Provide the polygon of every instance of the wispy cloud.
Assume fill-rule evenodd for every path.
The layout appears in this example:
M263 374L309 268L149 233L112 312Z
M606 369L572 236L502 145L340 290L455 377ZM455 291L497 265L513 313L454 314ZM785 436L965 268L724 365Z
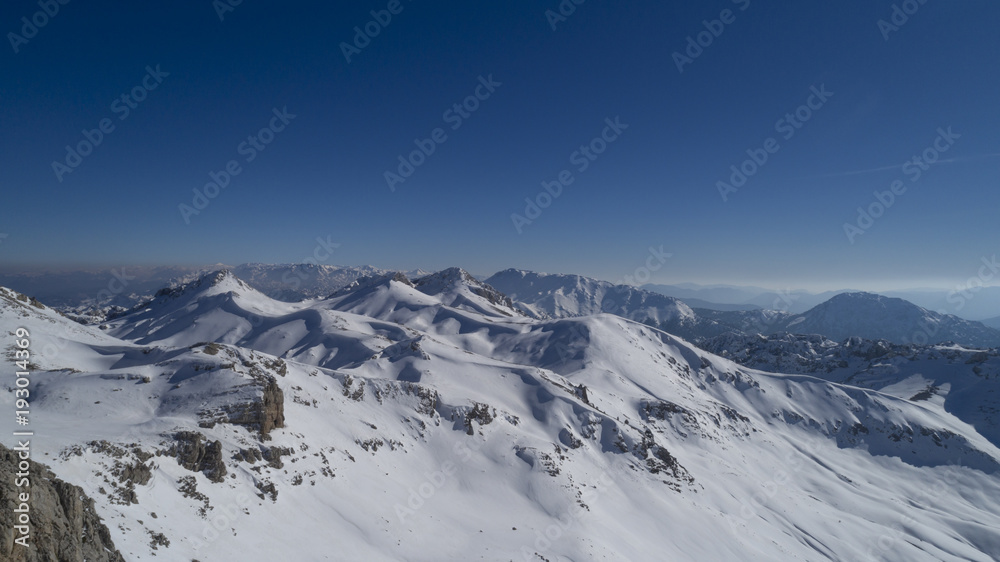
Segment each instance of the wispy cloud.
M826 174L801 178L797 179L812 179L825 178L844 177L873 174L878 173L895 170L900 170L909 162L905 162L898 164L866 169L857 170ZM983 154L943 159L928 165L934 166L985 160L1000 158L1000 153Z

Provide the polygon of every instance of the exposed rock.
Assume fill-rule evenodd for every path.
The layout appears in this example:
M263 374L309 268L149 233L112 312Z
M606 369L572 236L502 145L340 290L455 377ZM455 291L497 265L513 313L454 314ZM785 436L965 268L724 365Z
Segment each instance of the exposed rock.
M267 481L256 481L255 484L259 491L258 495L261 499L265 499L266 496L270 496L272 501L276 502L278 491L273 482Z
M674 490L679 492L683 484L693 484L695 480L690 474L667 449L656 443L655 438L650 429L646 428L639 443L635 447L634 454L645 461L647 470L652 474L662 474L670 476L671 481L662 481Z
M19 460L16 453L0 444L0 497L6 505L0 511L0 559L11 562L47 562L51 561L70 562L124 562L124 558L115 547L108 530L96 513L93 500L85 495L82 489L59 479L44 465L31 461L29 471L30 489L14 487ZM31 521L30 548L13 543L18 534L15 530L14 499L27 490L30 494L29 506Z
M255 448L249 449L241 449L234 457L235 459L252 464L262 460L262 455L260 450Z
M236 405L226 408L227 422L244 426L259 431L262 436L267 436L272 429L284 427L284 399L283 392L273 377L267 376L262 382L262 395L259 400Z
M141 462L136 462L135 464L124 468L120 476L120 480L124 482L132 482L136 484L143 485L148 484L152 476L152 471L150 466L148 466Z
M287 447L270 447L263 450L263 459L267 461L272 468L283 468L284 465L281 457L291 455L294 451L294 449Z
M491 409L488 405L476 402L473 408L466 413L465 420L466 431L468 435L474 435L475 433L473 422L477 422L481 425L488 425L496 418L496 411Z
M202 434L194 432L183 431L175 434L176 443L171 449L171 454L175 455L180 465L193 472L202 472L213 482L222 482L227 473L225 463L223 459L221 442L217 440L210 443L205 441Z

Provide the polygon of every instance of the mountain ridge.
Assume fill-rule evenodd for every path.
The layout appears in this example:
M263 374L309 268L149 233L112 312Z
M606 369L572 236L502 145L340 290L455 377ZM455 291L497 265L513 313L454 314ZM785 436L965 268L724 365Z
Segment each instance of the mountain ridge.
M208 275L96 330L21 300L0 300L0 330L19 325L30 329L39 367L32 388L37 429L49 437L38 443L38 454L49 454L55 473L92 496L114 539L125 559L167 555L176 559L221 559L236 545L251 547L257 558L279 557L292 549L308 560L329 557L328 545L314 538L334 536L343 556L376 560L448 559L459 548L463 558L696 559L855 558L874 551L914 560L961 558L985 560L998 553L993 532L1000 522L1000 449L933 398L919 401L801 374L769 374L742 366L648 325L608 313L541 319L505 314L456 268L419 283L395 274L328 298L292 303L276 301L223 272ZM934 497L935 510L907 510L916 534L887 553L877 541L897 525L901 506L926 501L923 492L944 478L955 484ZM576 280L587 303L599 303L588 281ZM427 534L444 528L450 540L427 540ZM958 490L981 490L983 497L965 498ZM642 306L642 294L621 301ZM949 525L952 533L924 532ZM782 486L767 487L781 473Z

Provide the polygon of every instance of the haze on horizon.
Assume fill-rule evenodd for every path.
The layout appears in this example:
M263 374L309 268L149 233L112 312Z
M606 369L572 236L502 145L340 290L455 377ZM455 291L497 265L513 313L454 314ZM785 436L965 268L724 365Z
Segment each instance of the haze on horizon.
M842 292L924 292L945 295L972 291L973 295L984 288L1000 288L1000 284L991 281L980 283L978 276L949 285L948 280L940 280L936 283L917 284L914 280L869 280L861 282L846 280L841 283L831 280L821 284L792 285L750 281L741 279L697 282L690 279L673 277L666 264L646 277L645 270L642 264L625 276L614 277L582 271L566 271L536 270L514 267L485 271L469 271L481 280L505 269L517 269L546 274L575 275L642 288L653 286L706 290L722 288L734 288L782 294L803 292L811 294ZM229 269L248 264L275 266L319 265L334 268L353 268L372 267L388 271L415 272L421 271L431 273L451 267L467 269L459 263L437 268L417 267L395 267L390 264L357 263L353 264L323 263L308 256L301 261L282 263L248 262L240 263L191 263L187 264L147 263L0 264L0 278L9 277L49 275L64 275L68 280L78 273L114 278L116 272L129 277L138 274L144 277L160 269L190 272Z

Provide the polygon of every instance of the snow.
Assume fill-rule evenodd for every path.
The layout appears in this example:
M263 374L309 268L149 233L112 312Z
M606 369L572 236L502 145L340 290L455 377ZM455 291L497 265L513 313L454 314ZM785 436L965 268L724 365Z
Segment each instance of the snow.
M874 390L844 377L769 373L742 366L657 329L595 308L603 299L589 286L509 306L466 273L454 269L414 280L394 274L365 279L326 298L290 303L275 301L229 273L211 274L97 330L9 298L0 301L0 330L28 327L40 367L51 370L32 375L34 449L59 477L85 488L127 560L227 560L238 550L244 559L359 560L993 560L1000 556L1000 448L948 403L960 389L961 375L944 381L947 361L920 354L911 374ZM164 451L177 430L197 431L222 444L229 473L221 484L187 470L168 455L152 457L152 482L136 487L139 504L117 504L111 495L114 462L135 461L132 451L117 460L88 443L99 440ZM284 391L285 424L265 441L245 426L221 423L201 428L205 415L258 396L252 373L270 375ZM280 467L232 459L241 448L293 448ZM180 493L180 479L192 477L212 508L201 516L202 500ZM931 399L914 402L904 395L930 381L941 388ZM995 402L996 377L973 389ZM163 532L172 542L153 551L148 532ZM278 498L256 495L265 483L274 483ZM0 404L11 411L14 395L3 392ZM829 344L810 349L825 358Z

